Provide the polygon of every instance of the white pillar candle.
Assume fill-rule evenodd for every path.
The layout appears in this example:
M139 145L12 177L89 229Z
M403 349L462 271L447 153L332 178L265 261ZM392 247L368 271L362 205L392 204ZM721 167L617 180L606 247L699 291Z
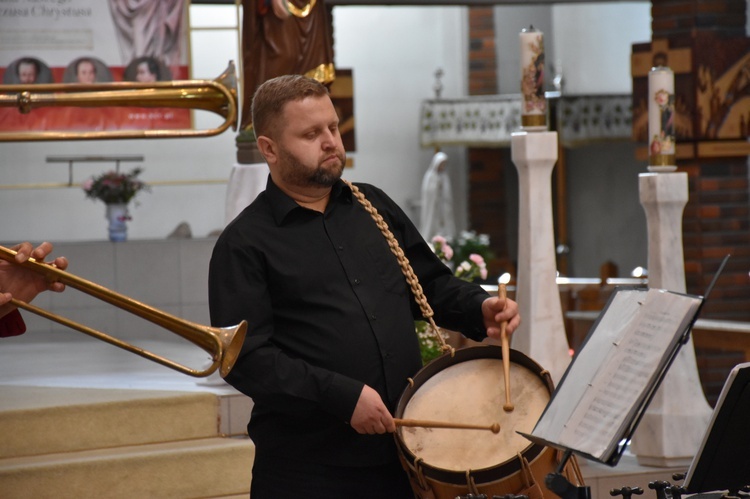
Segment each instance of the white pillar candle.
M650 171L671 171L676 169L674 120L675 116L674 95L674 74L670 68L661 66L650 69L648 80L648 99L649 167Z
M522 117L522 128L527 129L546 129L546 119L547 105L544 93L544 48L543 33L532 26L520 32L521 57L520 61L521 71Z

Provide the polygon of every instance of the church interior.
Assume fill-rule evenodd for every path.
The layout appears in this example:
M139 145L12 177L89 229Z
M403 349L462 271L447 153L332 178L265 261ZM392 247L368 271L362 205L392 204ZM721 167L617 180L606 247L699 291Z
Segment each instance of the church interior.
M750 359L750 0L528 0L420 1L317 0L331 31L336 79L330 91L347 125L345 179L375 184L388 193L417 225L427 209L426 180L437 153L445 160L442 179L450 186L451 234L423 233L423 237L483 235L487 274L480 282L491 294L506 290L519 304L524 323L510 345L548 368L558 386L572 357L590 345L587 336L602 322L619 288L647 291L651 286L705 299L676 355L660 365L659 390L650 395L630 442L612 464L577 455L576 468L590 495L560 495L544 489L540 497L630 497L639 486L645 497L691 497L680 485L708 439L712 412L723 403L736 368ZM208 266L215 240L229 222L266 187L267 166L238 128L248 95L244 86L243 12L250 0L184 0L185 80L235 85L234 123L206 109L190 109L188 130L222 131L204 136L144 137L26 137L0 120L0 246L48 241L71 262L67 271L188 323L191 331L209 325ZM0 498L162 497L231 499L249 496L254 447L245 430L253 402L214 374L192 376L23 310L27 333L0 342ZM70 288L63 293L40 293L33 304L193 369L208 369L212 353L165 329L172 319L153 321ZM674 74L675 149L670 163L655 165L650 144L649 70L656 66L668 66ZM135 171L147 185L125 209L127 235L114 240L102 203L85 193L87 180L113 169ZM544 34L544 68L541 84L547 106L541 131L523 126L520 35L527 27ZM732 458L744 472L744 489L698 497L749 497L750 458ZM0 43L0 67L26 54L22 45ZM0 88L0 113L18 113L13 95L4 79ZM16 22L0 6L0 41ZM449 342L457 348L477 345L449 332ZM750 431L723 437L750 445ZM82 10L99 8L94 0L75 0ZM461 497L485 497L468 490ZM546 147L552 156L536 157Z

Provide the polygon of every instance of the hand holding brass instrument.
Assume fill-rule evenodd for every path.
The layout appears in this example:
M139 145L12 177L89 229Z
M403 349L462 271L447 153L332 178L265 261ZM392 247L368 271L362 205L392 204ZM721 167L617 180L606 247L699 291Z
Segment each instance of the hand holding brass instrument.
M15 261L16 251L0 246L0 259L42 275L50 282L60 282L131 313L168 330L191 342L211 355L213 364L202 370L195 370L116 338L30 304L15 299L11 300L13 305L143 357L191 376L206 377L218 369L222 378L228 374L236 361L245 338L247 327L246 320L233 327L213 327L200 325L174 316L65 271L30 258L21 264Z

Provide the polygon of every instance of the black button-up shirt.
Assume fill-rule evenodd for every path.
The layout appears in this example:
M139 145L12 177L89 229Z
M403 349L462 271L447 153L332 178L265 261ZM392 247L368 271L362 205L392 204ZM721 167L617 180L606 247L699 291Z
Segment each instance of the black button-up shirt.
M248 431L259 453L297 459L313 459L321 463L358 466L382 464L397 458L391 435L361 435L347 425L365 383L377 391L392 412L408 380L422 365L413 321L422 317L396 260L379 228L342 181L334 185L325 213L303 208L281 191L269 177L266 190L223 231L214 249L209 270L209 300L212 325L229 327L247 319L250 327L241 353L226 381L255 400ZM400 208L382 191L368 184L357 185L386 221L416 272L439 325L459 331L477 340L485 337L480 304L488 295L479 287L460 280L438 259Z

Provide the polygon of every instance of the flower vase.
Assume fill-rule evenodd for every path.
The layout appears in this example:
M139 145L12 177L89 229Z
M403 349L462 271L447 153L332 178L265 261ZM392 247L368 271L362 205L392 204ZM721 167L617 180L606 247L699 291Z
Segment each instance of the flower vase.
M127 240L127 220L129 220L128 208L126 203L112 203L106 205L106 217L109 223L108 228L109 240L115 242L123 242Z

